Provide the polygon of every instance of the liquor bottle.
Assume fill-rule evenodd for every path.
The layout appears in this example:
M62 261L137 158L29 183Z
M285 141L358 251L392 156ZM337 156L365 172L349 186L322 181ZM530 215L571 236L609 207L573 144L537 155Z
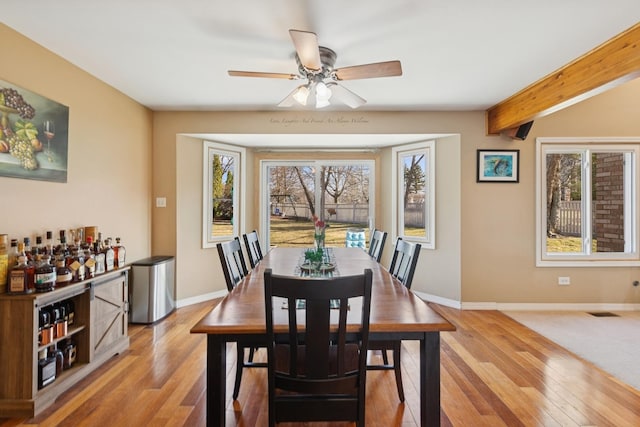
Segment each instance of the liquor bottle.
M46 254L37 253L37 262L35 268L35 286L36 292L47 292L53 290L56 284L57 277L56 273L56 269L50 262L50 255Z
M115 256L113 248L111 246L111 238L107 238L105 242L104 250L105 258L105 268L107 272L113 270L115 266Z
M114 251L115 267L117 268L121 268L125 266L126 252L126 251L125 247L121 245L121 241L120 237L116 237L116 244L114 248L113 247Z
M55 355L53 356L45 351L40 357L38 364L38 389L41 389L55 381L56 377L56 360Z
M58 339L63 337L67 335L68 322L65 318L66 312L64 305L60 304L54 304L52 310L52 322L54 329L54 337Z
M28 262L31 262L33 260L32 257L32 250L29 237L24 237L23 241L24 243L24 251L27 258Z
M59 309L60 314L60 318L58 323L56 326L57 330L55 335L58 337L66 336L68 332L68 322L67 305L63 302L59 302L57 305Z
M94 246L95 268L95 274L97 275L102 274L106 272L106 268L105 253L101 250L100 245L101 247L101 243L98 239L98 241L94 242Z
M38 341L39 345L44 345L49 344L52 338L51 331L49 330L50 326L50 315L48 310L41 309L38 310L39 314L39 318Z
M68 250L67 243L66 235L66 231L64 230L60 230L59 233L59 243L56 249L56 251L62 250L63 247ZM64 244L63 246L63 242L64 240Z
M11 239L10 244L10 246L8 256L8 263L9 269L13 267L16 263L19 255L18 250L18 243L17 239Z
M73 276L72 281L77 282L84 280L85 276L84 258L84 254L80 252L80 247L74 247L71 254L70 259L70 264L68 260L68 265L72 272Z
M65 341L63 350L64 358L64 369L68 369L72 367L76 359L76 352L77 354L76 346L72 339L70 338Z
M96 266L95 255L92 248L92 236L87 236L85 245L83 243L82 249L84 254L85 262L85 278L91 278L95 277L96 271Z
M41 235L37 235L36 238L36 244L35 246L40 254L45 254L46 252L46 248L43 244L43 240Z
M56 347L52 352L56 360L56 377L60 377L62 373L64 365L64 354L62 349L58 347Z
M67 285L71 283L73 276L71 269L67 265L65 254L64 250L59 250L56 255L56 287L62 287Z
M75 321L75 304L73 300L74 299L68 299L64 301L65 307L66 318L68 325L69 326L70 326L74 325Z
M34 290L29 290L28 284L29 280L29 270L31 267L27 264L27 260L24 251L24 243L18 243L18 250L19 253L16 264L11 268L9 275L9 281L8 292L13 294L26 293L30 293Z
M46 253L51 256L53 261L54 250L53 233L52 231L47 231L46 234L46 241L45 243Z

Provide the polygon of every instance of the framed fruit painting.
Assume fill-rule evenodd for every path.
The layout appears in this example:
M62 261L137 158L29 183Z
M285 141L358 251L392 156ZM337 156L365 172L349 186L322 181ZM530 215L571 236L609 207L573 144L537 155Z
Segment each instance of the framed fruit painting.
M0 80L0 177L8 177L59 182L67 183L69 107L2 80Z

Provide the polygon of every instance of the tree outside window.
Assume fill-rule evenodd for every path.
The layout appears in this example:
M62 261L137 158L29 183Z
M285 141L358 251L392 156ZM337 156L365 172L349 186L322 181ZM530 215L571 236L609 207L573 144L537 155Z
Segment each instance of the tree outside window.
M434 203L435 189L435 143L432 141L422 142L394 149L396 159L398 178L397 177L398 212L397 219L398 235L413 240L421 242L424 248L435 248L435 207Z
M244 149L228 146L223 144L205 141L203 145L203 221L202 228L204 248L213 247L218 242L228 240L239 235L241 206L239 202L240 198L239 180L244 153Z

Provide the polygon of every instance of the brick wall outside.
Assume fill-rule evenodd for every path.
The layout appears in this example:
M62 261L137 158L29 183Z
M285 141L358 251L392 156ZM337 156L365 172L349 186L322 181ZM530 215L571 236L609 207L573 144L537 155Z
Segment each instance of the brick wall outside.
M592 180L595 192L593 199L594 203L593 221L594 231L594 237L597 241L597 252L624 252L624 158L622 153L598 153L593 156L595 167L595 175Z

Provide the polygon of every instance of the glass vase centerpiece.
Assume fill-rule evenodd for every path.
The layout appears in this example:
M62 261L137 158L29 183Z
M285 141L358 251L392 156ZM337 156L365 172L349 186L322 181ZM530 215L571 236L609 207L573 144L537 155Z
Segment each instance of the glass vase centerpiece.
M326 230L327 224L315 215L313 216L314 226L314 242L316 250L321 251L325 246L325 242Z
M312 276L320 274L324 257L324 250L321 248L316 248L312 249L307 249L304 254L305 260L305 264L307 264L309 271Z

